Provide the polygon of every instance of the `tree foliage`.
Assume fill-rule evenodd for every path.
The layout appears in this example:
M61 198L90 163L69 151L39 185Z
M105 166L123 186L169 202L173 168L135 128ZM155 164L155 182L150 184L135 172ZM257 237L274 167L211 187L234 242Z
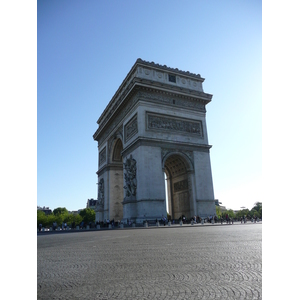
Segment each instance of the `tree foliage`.
M53 210L53 214L56 216L63 214L69 214L68 210L64 207L65 208L59 207Z
M89 208L84 208L86 209L81 210L79 214L82 218L82 220L86 223L87 223L95 221L95 211Z
M262 219L262 202L255 202L253 208L250 210L247 208L234 212L234 211L230 209L222 212L219 206L216 206L216 214L218 217L219 218L225 218L227 214L230 218L236 219L240 219L240 218L245 216L249 219L257 217L257 218Z
M39 226L39 224L45 224L47 220L47 218L45 214L46 213L41 210L37 210L37 226Z
M65 208L57 207L59 208L54 209L52 213L48 215L47 215L41 210L37 210L37 225L38 227L40 223L44 227L48 227L48 228L52 226L55 221L59 227L63 224L61 223L67 223L67 225L71 227L71 226L73 222L75 226L80 225L81 221L82 223L83 217L79 214L75 213L71 213ZM94 214L90 212L87 214L90 216L94 216L92 220L92 218L88 218L88 222L92 221L91 222L95 221L95 212Z
M220 207L218 206L216 206L216 214L219 220L222 216L222 213Z

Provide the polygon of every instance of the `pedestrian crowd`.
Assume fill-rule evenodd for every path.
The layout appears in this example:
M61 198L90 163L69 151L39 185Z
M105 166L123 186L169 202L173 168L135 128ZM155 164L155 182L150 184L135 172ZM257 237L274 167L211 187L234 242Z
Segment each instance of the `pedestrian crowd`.
M233 224L234 220L235 222L240 221L241 223L245 223L249 220L246 215L239 218L241 219L231 218L227 213L224 218L221 216L217 217L215 214L214 216L210 215L205 218L202 218L198 216L194 216L188 220L183 214L178 220L172 219L173 220L166 218L163 214L160 220L156 219L155 224L159 223L159 224L164 226L170 222L173 224L178 224L182 222L183 224L198 223L220 223ZM98 222L89 222L87 223L83 221L78 225L76 226L74 221L71 225L71 229L75 229L77 226L81 229L85 229L88 225L90 229L91 228L97 228L98 224L102 228L107 228L111 225L111 228L120 227L121 223L118 219L118 221L107 219L101 222L97 221ZM52 227L52 231L59 230L66 230L70 228L66 222L62 222L61 226L58 226L57 222L53 222ZM257 216L251 218L251 222L259 222L260 220ZM43 226L40 223L37 230L42 231ZM127 219L127 225L132 225L132 220ZM150 223L153 221L146 221L147 223L150 222Z

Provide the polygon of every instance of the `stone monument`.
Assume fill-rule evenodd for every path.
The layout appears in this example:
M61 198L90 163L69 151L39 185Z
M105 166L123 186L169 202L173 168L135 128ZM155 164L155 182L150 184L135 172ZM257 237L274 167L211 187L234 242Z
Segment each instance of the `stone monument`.
M138 59L135 63L99 118L97 122L98 128L92 137L98 142L98 196L96 208L96 221L103 221L107 219L121 220L126 223L128 219L139 224L146 220L160 219L168 213L176 220L183 215L188 219L194 216L206 217L216 213L210 159L210 147L208 140L206 121L206 105L212 100L212 95L204 92L202 85L204 79L199 75ZM167 198L165 192L167 186Z

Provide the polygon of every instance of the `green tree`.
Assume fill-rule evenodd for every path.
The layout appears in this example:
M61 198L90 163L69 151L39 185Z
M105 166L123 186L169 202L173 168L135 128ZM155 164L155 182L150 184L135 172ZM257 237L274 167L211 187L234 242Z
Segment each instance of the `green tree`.
M65 223L69 222L70 218L70 214L66 208L59 207L53 210L53 215L55 216L55 220L58 226L62 226L63 223Z
M222 213L220 207L221 206L216 206L216 214L219 220L222 216Z
M262 202L256 202L250 212L252 218L253 217L257 217L261 219L262 217Z
M61 216L63 216L63 222L69 224L67 225L71 225L71 224L73 220L73 214L68 212L69 213L65 213Z
M56 219L53 213L49 214L47 217L47 221L46 226L48 227L52 227L53 223L57 220Z
M243 209L239 211L236 213L236 218L240 219L242 217L246 215L247 217L249 214L249 209Z
M231 209L224 211L222 214L223 219L227 218L226 217L226 215L228 215L230 219L231 218L235 218L236 216L232 209Z
M82 222L83 218L79 214L75 213L70 213L66 220L65 221L70 227L74 221L75 226L81 225L79 224Z
M61 214L69 214L68 210L64 207L65 208L59 207L55 209L54 208L53 213L56 217L57 216Z
M44 211L40 210L37 210L37 227L39 227L39 224L42 224L43 227L45 227L47 222L47 218Z
M261 207L262 209L262 202L255 202L254 207L251 209L254 209L258 211Z
M75 224L75 226L81 225L79 224L81 223L83 219L82 218L79 214L74 214L72 217L72 222L76 223Z
M79 214L82 218L82 219L85 223L94 222L95 220L95 211L89 208L84 208L86 209L81 210Z

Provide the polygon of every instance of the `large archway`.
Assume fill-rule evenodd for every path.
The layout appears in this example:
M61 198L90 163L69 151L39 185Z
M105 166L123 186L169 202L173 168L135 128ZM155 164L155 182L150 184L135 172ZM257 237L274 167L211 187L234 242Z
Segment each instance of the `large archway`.
M169 213L173 219L178 219L183 216L190 219L193 215L193 202L191 192L192 190L190 177L190 165L187 159L181 154L172 154L165 159L164 166L164 170L166 175L167 203L167 209Z
M110 192L109 193L109 218L116 220L122 220L123 216L123 209L122 202L124 197L123 180L123 157L122 159L123 144L121 138L116 138L113 142L111 149L111 154L110 159L111 163L109 175L109 183L110 181L109 188Z

